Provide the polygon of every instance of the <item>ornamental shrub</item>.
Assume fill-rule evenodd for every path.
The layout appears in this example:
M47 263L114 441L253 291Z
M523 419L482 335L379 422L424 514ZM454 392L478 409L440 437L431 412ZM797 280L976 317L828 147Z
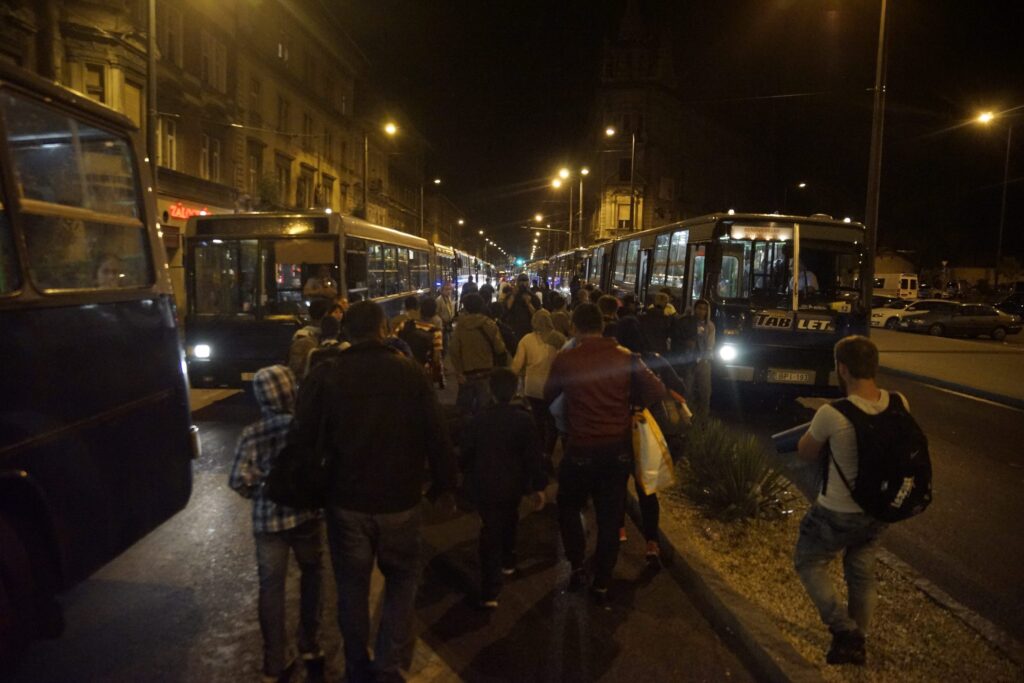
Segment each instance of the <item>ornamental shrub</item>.
M754 436L737 434L715 419L697 421L686 435L683 457L677 462L680 488L684 494L713 517L728 521L752 518L776 519L785 514L792 496L789 490L789 482L774 464L762 446Z

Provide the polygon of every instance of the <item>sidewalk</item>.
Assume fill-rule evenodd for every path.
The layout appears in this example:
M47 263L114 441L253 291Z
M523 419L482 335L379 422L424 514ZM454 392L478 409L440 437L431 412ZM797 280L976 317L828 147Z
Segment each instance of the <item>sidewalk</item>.
M999 403L1024 409L1024 346L1013 344L946 338L904 332L872 329L871 337L879 347L882 371L888 372Z

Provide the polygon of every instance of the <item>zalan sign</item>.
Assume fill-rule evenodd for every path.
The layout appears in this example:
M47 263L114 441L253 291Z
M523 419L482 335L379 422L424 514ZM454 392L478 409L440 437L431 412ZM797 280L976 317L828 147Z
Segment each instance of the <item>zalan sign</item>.
M792 318L786 315L781 315L769 313L759 313L754 316L754 327L760 329L789 329L793 327L793 322ZM834 328L832 319L819 319L801 318L796 321L796 329L823 332L832 332Z

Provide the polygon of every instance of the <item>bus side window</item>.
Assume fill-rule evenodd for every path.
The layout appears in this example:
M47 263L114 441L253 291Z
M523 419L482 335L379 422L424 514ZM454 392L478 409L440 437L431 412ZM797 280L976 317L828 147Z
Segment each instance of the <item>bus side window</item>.
M352 292L356 291L361 292L367 289L367 264L366 241L346 236L344 262L346 291Z
M16 253L9 223L7 219L6 207L0 195L0 295L18 290L21 285L21 276Z
M0 94L0 109L7 123L8 140L20 195L26 200L22 205L31 272L36 283L43 289L124 288L153 284L154 274L137 189L133 155L127 139L25 98L6 92Z

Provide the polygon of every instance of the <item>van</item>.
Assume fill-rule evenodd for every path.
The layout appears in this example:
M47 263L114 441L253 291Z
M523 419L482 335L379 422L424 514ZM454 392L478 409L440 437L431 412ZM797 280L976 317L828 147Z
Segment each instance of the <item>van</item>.
M873 294L879 296L889 296L904 299L918 299L918 275L910 273L875 274L873 286Z

